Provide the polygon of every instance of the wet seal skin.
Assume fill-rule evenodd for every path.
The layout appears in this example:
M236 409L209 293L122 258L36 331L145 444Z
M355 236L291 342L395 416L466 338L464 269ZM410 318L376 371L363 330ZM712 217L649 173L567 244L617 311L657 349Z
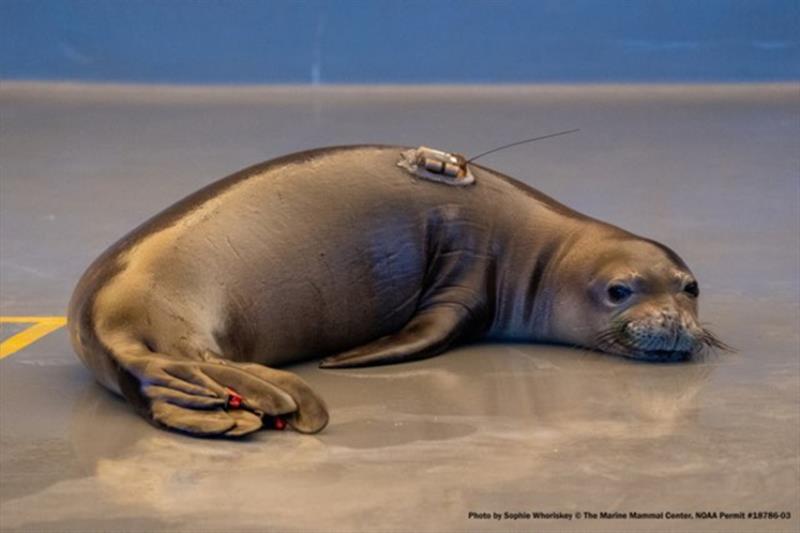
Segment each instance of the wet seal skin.
M484 338L565 343L648 361L678 361L721 343L697 321L698 284L687 265L669 248L576 212L516 180L474 163L465 162L469 183L430 178L399 165L409 147L363 145L323 148L285 156L241 171L208 186L163 211L115 243L92 264L77 285L69 307L69 333L76 352L103 385L126 398L142 416L158 426L199 436L243 436L267 425L279 429L285 424L303 433L322 431L330 417L323 401L300 377L274 367L322 357L322 368L354 367L404 362L431 357L459 343Z

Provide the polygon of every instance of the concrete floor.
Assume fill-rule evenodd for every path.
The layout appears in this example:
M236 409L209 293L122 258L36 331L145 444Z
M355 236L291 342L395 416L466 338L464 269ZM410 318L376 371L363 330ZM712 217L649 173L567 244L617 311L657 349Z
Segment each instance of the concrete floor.
M582 132L491 155L481 162L522 179L576 209L669 244L684 257L701 281L701 317L739 351L688 364L645 364L570 348L526 345L478 345L457 349L437 358L401 366L324 372L311 365L293 367L325 397L332 411L332 424L317 436L267 430L244 442L193 439L151 428L124 403L96 385L72 353L63 328L0 362L0 528L4 531L402 531L506 531L796 531L800 529L800 244L800 91L797 86L366 88L241 89L109 88L7 84L0 89L0 286L2 315L62 315L77 276L101 250L144 219L206 183L252 163L313 146L367 142L426 145L472 153L534 135L580 127ZM469 520L468 512L791 512L791 519ZM19 330L4 324L3 339Z

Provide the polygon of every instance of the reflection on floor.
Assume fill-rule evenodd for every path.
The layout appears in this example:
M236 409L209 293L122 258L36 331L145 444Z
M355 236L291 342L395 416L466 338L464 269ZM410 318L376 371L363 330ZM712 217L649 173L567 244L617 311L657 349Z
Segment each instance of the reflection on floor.
M739 351L685 364L645 364L564 347L485 344L463 347L435 359L400 366L323 372L311 364L295 367L326 399L333 413L330 427L316 437L267 430L244 442L193 439L152 429L122 402L95 385L72 353L62 328L0 362L0 527L4 531L395 530L794 531L800 527L800 413L798 205L798 93L794 87L601 87L248 89L242 90L83 88L8 85L0 90L2 117L0 212L2 315L60 315L78 276L93 257L137 223L205 183L251 163L291 151L320 145L374 142L435 146L470 153L535 134L580 127L582 133L494 155L482 163L523 179L574 208L669 244L687 260L702 284L702 318ZM792 512L791 520L578 520L573 513L584 512ZM469 513L572 512L572 519L482 520Z

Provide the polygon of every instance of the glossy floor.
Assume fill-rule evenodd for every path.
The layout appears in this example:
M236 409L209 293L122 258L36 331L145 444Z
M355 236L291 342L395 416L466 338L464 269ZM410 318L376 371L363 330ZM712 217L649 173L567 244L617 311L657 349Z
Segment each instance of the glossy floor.
M536 530L541 531L796 531L800 526L800 337L800 210L800 93L797 86L364 88L299 89L85 88L10 84L0 89L0 242L2 315L62 315L76 278L99 252L136 224L203 184L254 162L313 146L367 142L436 146L470 154L525 137L578 127L580 133L488 156L482 163L524 180L576 209L669 244L685 258L701 281L703 319L739 351L685 364L645 364L565 347L497 344L463 347L428 361L375 369L324 371L312 365L293 367L325 397L332 412L332 424L318 436L266 430L243 442L195 439L153 429L122 402L96 385L71 351L63 328L0 361L0 529L41 531L264 531ZM703 519L695 512L790 512L792 519ZM568 518L503 520L470 518L468 513L560 512ZM664 519L590 519L586 512L665 513ZM692 519L666 519L666 513L691 513ZM3 326L3 339L17 332L20 326Z

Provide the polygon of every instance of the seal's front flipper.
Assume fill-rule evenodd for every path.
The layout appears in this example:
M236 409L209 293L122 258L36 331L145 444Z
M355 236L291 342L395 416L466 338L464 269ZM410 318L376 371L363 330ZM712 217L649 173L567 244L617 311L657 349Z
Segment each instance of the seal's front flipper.
M469 310L461 304L440 304L419 312L397 333L385 336L365 345L325 359L320 364L320 368L343 368L368 366L397 363L422 359L434 356L448 348L463 332L471 316Z

